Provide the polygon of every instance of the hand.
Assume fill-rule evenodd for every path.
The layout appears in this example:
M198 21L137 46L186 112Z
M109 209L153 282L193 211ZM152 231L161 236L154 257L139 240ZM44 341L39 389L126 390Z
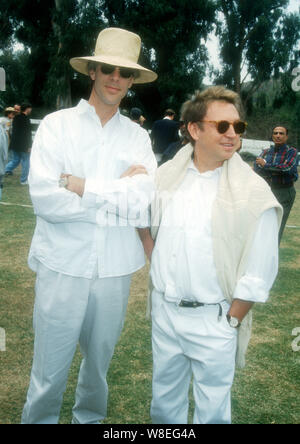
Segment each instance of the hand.
M148 174L147 170L146 169L143 165L131 165L121 176L121 178L127 177L131 177L138 174Z
M83 195L85 186L85 179L84 179L74 176L67 174L61 174L61 176L59 177L63 178L67 177L68 181L67 185L65 187L67 190L76 193L80 198Z
M230 308L228 312L229 315L235 317L241 322L246 315L252 307L253 306L253 302L240 300L241 299L234 299Z
M149 261L150 263L151 261L152 252L154 247L154 242L151 236L149 228L138 228L137 230L140 238L142 242L144 249L146 255Z
M258 157L256 160L256 164L262 167L264 167L266 163L265 159Z

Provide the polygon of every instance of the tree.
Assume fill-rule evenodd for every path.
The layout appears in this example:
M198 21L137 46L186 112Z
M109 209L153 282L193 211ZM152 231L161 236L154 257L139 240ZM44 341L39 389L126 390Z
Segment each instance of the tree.
M0 12L1 10L0 19L0 49L7 47L7 45L13 33L13 27L9 11L10 10L10 6L7 0L0 0Z
M105 0L104 5L104 12L110 26L116 26L123 27L140 35L143 43L141 62L158 73L158 81L147 86L138 86L134 88L138 99L153 117L158 117L167 106L178 109L189 93L193 93L195 89L199 89L205 73L208 57L204 42L212 28L215 17L215 6L213 0L159 0Z
M6 77L6 91L1 92L1 104L3 107L26 101L31 101L30 93L32 89L33 77L30 65L30 53L26 50L14 51L9 47L3 51L3 52L0 56L0 66L5 67Z
M35 105L43 105L59 107L69 106L74 99L81 95L86 96L88 81L72 70L68 64L71 57L92 54L98 34L104 27L111 26L123 27L139 34L143 43L140 63L158 72L159 80L149 85L135 85L134 92L127 100L127 104L139 102L151 118L161 115L164 108L171 107L178 109L189 93L200 87L206 70L207 56L205 41L212 27L215 16L214 0L136 0L12 0L8 11L14 37L23 44L30 55L29 66L33 77L32 88L28 97L32 97Z
M286 70L294 54L295 49L300 37L300 17L295 14L286 14L284 11L288 4L288 0L266 0L262 1L242 0L218 0L218 8L224 20L218 24L217 30L220 40L221 50L220 54L224 65L223 70L220 74L218 79L240 93L246 79L252 79L251 86L247 92L246 101L261 84L272 77L278 76L281 70ZM242 74L245 70L246 74L242 79Z
M13 2L8 11L15 39L23 44L30 54L29 68L33 77L32 90L26 96L31 97L36 106L45 106L59 108L71 105L71 91L74 74L69 65L69 60L72 56L85 55L88 47L92 51L91 43L103 25L101 6L101 0L19 0Z
M92 54L97 36L103 26L102 8L102 1L92 0L55 0L55 7L52 12L52 25L55 44L52 49L50 56L50 69L47 78L47 82L44 91L50 102L54 90L56 93L56 109L72 106L72 83L80 84L81 82L70 66L69 59L74 56L83 55Z

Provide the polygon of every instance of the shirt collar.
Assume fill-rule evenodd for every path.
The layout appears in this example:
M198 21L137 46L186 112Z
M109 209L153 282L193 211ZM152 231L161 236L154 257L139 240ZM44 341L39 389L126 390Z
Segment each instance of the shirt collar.
M214 170L207 171L203 173L200 173L198 169L196 167L193 160L191 159L188 169L192 170L202 177L205 178L212 178L220 175L223 167L222 166L217 168Z
M81 99L78 104L77 103L76 109L79 114L82 114L87 113L94 117L92 118L97 118L97 121L101 124L100 120L96 112L94 107L88 103L88 101L84 99ZM111 119L106 123L105 127L108 127L108 124L113 124L117 122L120 122L121 116L121 114L119 108L118 108L117 112L113 115Z

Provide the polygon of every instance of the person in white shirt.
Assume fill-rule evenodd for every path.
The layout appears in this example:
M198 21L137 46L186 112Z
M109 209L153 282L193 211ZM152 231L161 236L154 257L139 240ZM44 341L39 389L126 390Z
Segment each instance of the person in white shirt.
M267 186L256 178L255 174L236 152L240 143L240 136L246 128L246 123L241 120L241 103L237 94L222 87L211 87L195 96L183 105L182 116L188 130L191 143L182 148L173 159L161 166L156 173L157 196L152 205L152 238L156 240L151 254L149 235L147 239L148 256L151 260L152 300L153 390L151 413L153 423L187 423L189 404L189 386L192 378L195 403L193 423L231 423L230 393L236 363L241 367L245 365L244 356L250 336L251 318L251 308L254 302L265 302L277 273L278 263L277 235L282 213L282 209Z
M97 424L106 416L108 391L106 377L110 361L124 322L132 274L145 264L143 247L136 229L147 226L148 207L154 194L154 178L156 163L148 133L119 112L119 104L133 83L147 83L156 79L156 74L138 64L141 42L139 35L117 28L108 28L99 33L94 56L74 58L70 60L72 68L92 78L93 87L88 101L82 100L73 108L61 110L45 117L39 127L33 144L29 180L30 192L37 220L29 255L29 265L37 274L34 313L35 344L30 383L21 423L57 423L68 373L78 341L83 355L73 411L73 423Z

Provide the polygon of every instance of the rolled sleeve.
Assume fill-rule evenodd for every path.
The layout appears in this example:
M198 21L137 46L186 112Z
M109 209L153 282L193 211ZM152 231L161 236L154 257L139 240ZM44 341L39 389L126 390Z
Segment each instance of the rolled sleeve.
M273 208L266 211L261 215L255 235L249 257L246 273L241 277L237 283L233 298L251 302L259 302L264 303L268 299L269 293L277 275L278 269L278 222L275 208Z

